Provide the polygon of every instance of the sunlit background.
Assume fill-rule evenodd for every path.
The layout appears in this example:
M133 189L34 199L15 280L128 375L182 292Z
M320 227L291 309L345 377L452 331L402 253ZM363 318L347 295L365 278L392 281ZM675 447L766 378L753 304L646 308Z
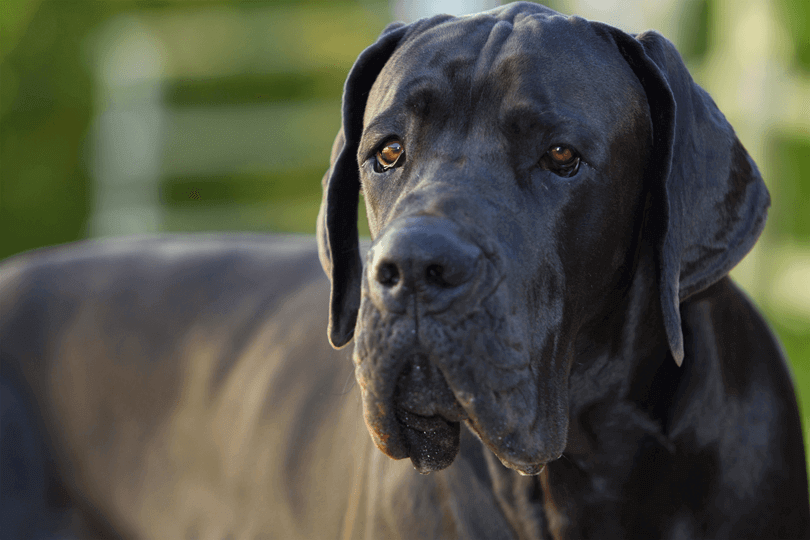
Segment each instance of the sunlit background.
M339 101L343 80L355 57L392 19L409 20L441 11L459 14L495 6L496 0L301 1L244 2L167 0L158 1L3 0L0 16L0 258L37 247L91 237L167 231L237 230L314 232L322 176L339 122ZM806 440L810 444L810 24L810 3L805 0L552 0L550 7L609 23L632 32L656 28L677 44L696 80L709 91L759 165L774 198L768 225L757 247L733 273L768 316L789 355L803 408Z

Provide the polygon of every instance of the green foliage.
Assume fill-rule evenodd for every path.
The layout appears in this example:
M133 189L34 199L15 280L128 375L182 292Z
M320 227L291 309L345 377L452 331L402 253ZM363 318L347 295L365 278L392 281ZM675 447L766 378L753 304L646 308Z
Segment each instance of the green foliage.
M768 144L771 167L777 189L773 192L773 208L770 213L771 229L784 240L794 239L804 243L810 242L810 181L810 139L804 134L781 131L772 136Z
M233 75L195 80L183 79L169 82L165 97L168 105L182 106L263 103L278 101L299 101L334 98L341 94L345 70L334 68L328 71Z
M39 246L81 239L90 207L89 181L82 161L84 137L92 115L92 94L90 78L82 63L81 46L88 31L107 15L104 3L92 3L77 11L71 2L56 2L39 5L35 2L13 2L14 10L3 14L3 29L13 28L13 36L4 36L0 92L0 233L0 258Z
M684 4L679 27L679 35L678 43L679 51L684 60L689 63L702 59L708 51L711 25L713 12L712 7L713 3L709 0L690 0Z
M163 181L161 188L161 202L168 207L179 207L218 204L253 204L263 201L283 199L315 198L320 202L321 186L317 180L324 175L325 167L312 168L310 167L278 172L258 174L233 174L233 175L168 178Z
M17 45L20 39L31 19L39 7L41 0L4 0L3 4L3 8L0 12L0 59L4 59L9 52Z
M387 21L387 4L378 2L295 1L237 2L224 0L195 4L180 2L41 2L37 0L8 0L0 12L0 51L2 55L0 86L0 258L40 246L84 238L96 188L88 172L88 158L91 154L88 132L97 104L98 88L92 78L94 34L115 16L126 12L148 23L168 47L182 47L186 40L184 20L198 21L196 13L209 13L203 24L219 26L219 16L242 13L244 21L261 20L264 24L229 33L196 35L197 42L209 47L185 53L198 65L206 67L206 53L225 45L237 51L256 42L259 48L250 52L260 62L196 77L170 76L164 84L164 104L169 110L287 103L290 113L268 126L267 137L284 137L268 146L284 154L261 162L285 164L280 171L251 162L239 164L232 174L174 176L160 181L165 230L230 229L313 231L320 197L320 180L328 164L331 141L337 129L338 105L345 75L358 53L374 39ZM287 116L301 117L305 125L284 127ZM193 187L199 191L199 201L182 197ZM235 132L230 144L240 144L240 134ZM167 66L185 74L185 66ZM190 133L187 144L195 144L195 133ZM263 205L274 210L266 212L256 210ZM322 103L334 103L326 113ZM229 43L211 42L216 39L231 39Z
M797 68L802 70L806 73L810 72L810 3L806 0L777 0L776 4L778 5L782 21L786 30L790 35L794 48L794 62Z

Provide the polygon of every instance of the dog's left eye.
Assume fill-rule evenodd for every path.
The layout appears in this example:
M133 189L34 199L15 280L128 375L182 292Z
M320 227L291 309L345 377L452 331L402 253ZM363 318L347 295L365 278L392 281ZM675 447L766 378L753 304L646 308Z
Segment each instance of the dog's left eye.
M574 149L564 145L555 145L548 149L541 159L540 164L544 169L549 170L562 177L573 177L578 171L580 163L580 157Z
M376 159L374 165L375 171L379 173L398 166L402 165L405 156L404 147L399 139L394 139L389 141L376 152Z

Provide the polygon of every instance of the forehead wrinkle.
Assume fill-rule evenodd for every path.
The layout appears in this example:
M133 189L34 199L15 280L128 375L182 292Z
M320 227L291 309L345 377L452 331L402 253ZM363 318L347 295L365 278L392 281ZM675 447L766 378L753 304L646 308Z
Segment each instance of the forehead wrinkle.
M644 95L639 82L615 48L594 34L586 22L575 17L554 16L550 17L525 17L516 22L512 37L503 45L501 54L492 69L498 80L511 82L504 94L504 102L518 102L528 97L546 112L553 114L559 120L568 119L570 125L581 125L579 131L600 131L609 132L619 124L626 122L624 112L627 101L636 101Z
M384 115L388 116L400 106L402 97L403 87L399 77L391 76L391 71L400 71L399 67L396 62L390 61L385 66L376 79L369 93L367 100L367 105L364 112L364 125L369 126L372 122L377 120ZM425 74L414 79L410 79L406 86L412 84L417 84L427 77Z
M469 90L471 105L473 96L479 101L484 100L495 105L498 120L503 119L500 105L505 106L511 103L531 102L544 108L550 99L538 75L546 70L549 62L542 47L538 46L544 26L549 23L550 18L543 15L515 17L514 26L502 21L500 28L493 27L487 42L481 51L472 88Z
M552 17L535 14L514 18L514 24L507 21L483 20L480 16L467 20L451 20L411 38L392 56L372 89L374 107L366 108L366 122L383 115L398 115L400 125L417 109L428 111L431 118L450 110L465 110L470 112L483 104L487 119L472 114L449 118L458 123L466 117L471 125L479 120L489 122L501 120L505 111L500 107L508 102L532 101L543 110L565 117L572 113L586 125L596 122L612 125L616 118L592 118L591 113L597 112L599 116L607 116L604 106L596 111L579 110L549 111L550 104L565 105L616 101L615 89L611 82L595 84L593 80L581 80L581 73L605 74L606 68L594 60L592 50L594 37L574 19L557 15Z
M375 105L367 108L364 113L364 134L372 134L379 131L392 130L404 131L407 123L407 115L416 112L425 107L431 107L444 99L442 92L444 82L432 72L415 77L401 84L397 81L389 80L382 84L374 84L368 100Z
M482 88L486 86L488 81L492 75L492 67L498 57L502 47L512 33L513 28L512 24L506 21L498 21L492 28L478 56L475 66L471 83L471 93L473 88Z
M402 46L396 50L384 67L374 84L369 97L375 106L365 110L364 120L367 124L382 111L386 113L405 113L407 108L431 111L444 111L453 102L464 109L471 108L475 74L480 82L491 86L493 75L490 69L498 54L501 46L512 32L512 23L505 21L498 21L488 14L480 14L467 18L451 19L422 33L410 36ZM419 74L412 77L397 75L411 73Z

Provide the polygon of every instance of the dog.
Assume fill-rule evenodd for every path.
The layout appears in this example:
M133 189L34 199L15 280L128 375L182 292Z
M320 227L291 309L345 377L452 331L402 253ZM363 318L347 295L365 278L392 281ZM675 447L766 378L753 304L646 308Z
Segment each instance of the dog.
M775 338L754 306L726 275L752 247L764 227L770 197L755 165L710 97L693 81L673 45L654 31L634 36L604 24L561 15L537 4L518 2L469 17L438 16L406 25L393 23L357 60L345 83L341 126L324 181L317 240L241 235L147 238L90 242L17 256L0 273L0 351L2 355L3 529L7 537L242 538L418 538L513 539L612 538L810 538L810 506L800 418L788 369ZM357 231L358 194L363 193L373 243L361 246Z

